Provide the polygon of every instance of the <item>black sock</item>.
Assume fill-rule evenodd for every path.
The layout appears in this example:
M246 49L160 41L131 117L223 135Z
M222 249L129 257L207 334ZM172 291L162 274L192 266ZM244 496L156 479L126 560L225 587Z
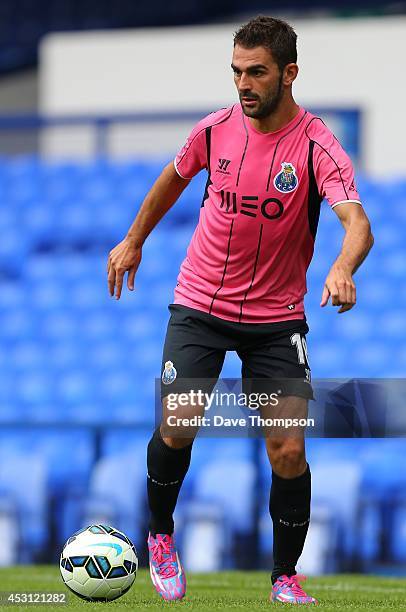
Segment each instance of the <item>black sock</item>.
M272 472L272 484L270 496L269 508L273 523L273 534L274 538L273 547L274 566L271 577L273 585L279 576L284 575L291 576L296 574L295 566L302 552L309 525L310 517L311 485L311 474L308 464L305 473L293 479L283 478Z
M148 445L147 454L147 466L148 472L147 487L149 507L151 512L149 527L151 533L154 537L157 533L172 534L174 529L173 515L181 485L190 465L191 453L193 443L181 449L174 449L165 444L158 428L154 433Z

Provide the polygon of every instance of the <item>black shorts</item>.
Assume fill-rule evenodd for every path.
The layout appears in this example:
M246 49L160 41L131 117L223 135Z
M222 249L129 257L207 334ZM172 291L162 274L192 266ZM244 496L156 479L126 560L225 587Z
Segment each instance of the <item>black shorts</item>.
M178 304L169 304L170 315L163 352L161 375L161 399L170 393L185 393L196 386L190 387L190 379L199 379L200 387L206 392L211 392L220 374L227 351L236 351L242 362L241 373L244 393L274 392L277 385L279 394L297 396L313 400L313 393L310 381L310 368L307 355L306 334L309 330L305 318L273 323L241 323L225 320L207 313Z

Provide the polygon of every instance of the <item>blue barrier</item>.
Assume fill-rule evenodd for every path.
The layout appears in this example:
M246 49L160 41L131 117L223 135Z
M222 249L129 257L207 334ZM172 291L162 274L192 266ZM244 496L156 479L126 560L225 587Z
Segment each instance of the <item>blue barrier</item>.
M39 132L44 129L58 127L65 128L82 126L83 127L90 126L94 128L96 136L94 142L94 157L104 157L107 153L107 138L109 129L118 124L139 125L163 123L190 122L191 126L216 109L200 109L188 111L162 111L115 114L97 116L93 115L62 115L54 116L34 114L14 114L0 115L0 132ZM331 122L334 126L335 134L358 167L362 165L362 112L359 108L321 107L323 108L311 107L310 111L317 116L321 116L327 124Z

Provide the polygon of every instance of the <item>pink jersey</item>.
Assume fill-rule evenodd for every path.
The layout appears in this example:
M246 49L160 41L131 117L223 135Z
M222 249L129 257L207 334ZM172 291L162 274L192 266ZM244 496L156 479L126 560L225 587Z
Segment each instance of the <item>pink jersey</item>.
M288 124L276 132L264 134L256 130L238 105L207 115L196 125L174 162L178 175L191 180L201 169L206 168L208 177L198 223L179 273L174 302L232 321L248 323L276 322L304 317L304 296L306 292L306 272L312 258L321 202L325 197L331 207L347 201L360 203L351 162L339 143L321 120L301 108L297 116Z

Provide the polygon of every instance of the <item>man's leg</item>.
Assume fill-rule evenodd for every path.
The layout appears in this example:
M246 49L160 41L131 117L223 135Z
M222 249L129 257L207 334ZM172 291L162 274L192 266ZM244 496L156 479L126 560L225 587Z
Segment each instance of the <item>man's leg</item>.
M147 486L150 511L150 531L148 542L150 557L150 575L156 590L166 600L180 599L184 596L186 589L186 578L175 545L173 515L180 490L190 464L193 441L199 426L191 427L178 420L204 416L204 401L201 396L192 395L191 390L197 391L201 389L206 393L211 391L220 373L225 356L224 340L213 326L211 317L195 310L178 305L170 305L171 316L168 326L163 353L161 394L162 402L162 422L153 435L148 445L147 457L148 473ZM180 393L188 401L177 402Z
M272 469L272 483L269 502L269 510L273 523L274 545L274 568L272 574L272 584L276 581L278 577L284 574L290 576L296 574L295 566L303 550L310 519L311 479L310 471L305 455L304 431L301 427L289 428L280 426L267 428L264 432L267 452ZM295 419L306 419L308 414L307 400L299 397L290 396L279 398L278 407L262 407L261 414L264 418Z
M167 420L168 416L187 418L204 415L204 406L182 406L182 414L176 409L173 416L167 407L167 398L163 398L163 422L155 431L148 445L147 454L147 488L150 513L150 533L155 537L157 533L171 535L174 530L173 514L175 509L179 493L190 464L192 447L197 428L187 428L182 432L180 428L167 426Z
M266 450L272 469L272 483L269 501L269 509L273 524L273 547L274 565L271 578L273 585L272 600L300 603L315 603L316 600L305 593L296 580L296 565L303 550L310 520L311 486L311 473L305 457L304 430L300 427L288 429L272 427L265 431ZM307 400L298 396L280 397L277 408L260 410L265 418L305 419L308 413Z
M305 457L304 430L300 427L279 427L265 428L266 446L273 473L269 504L269 509L273 523L274 545L274 567L272 573L272 600L294 603L315 603L314 598L307 596L299 585L295 567L303 549L310 518L311 476ZM310 367L308 362L305 336L309 328L305 321L292 321L258 326L258 332L261 336L256 343L252 342L243 346L238 353L242 360L242 378L248 391L270 395L277 394L278 402L276 406L274 400L260 408L261 417L268 419L285 419L285 424L294 422L286 419L301 419L307 417L307 400L313 397L310 381Z
M148 498L150 510L150 531L148 539L148 545L150 556L150 575L156 590L166 600L180 599L186 594L186 577L178 555L173 535L174 528L173 515L180 490L190 464L191 452L194 436L197 430L184 432L172 427L174 431L168 435L166 426L168 413L167 404L167 397L163 399L163 421L154 433L148 445L147 456L148 475L147 484ZM204 407L186 406L186 413L192 416L198 415L204 411Z

